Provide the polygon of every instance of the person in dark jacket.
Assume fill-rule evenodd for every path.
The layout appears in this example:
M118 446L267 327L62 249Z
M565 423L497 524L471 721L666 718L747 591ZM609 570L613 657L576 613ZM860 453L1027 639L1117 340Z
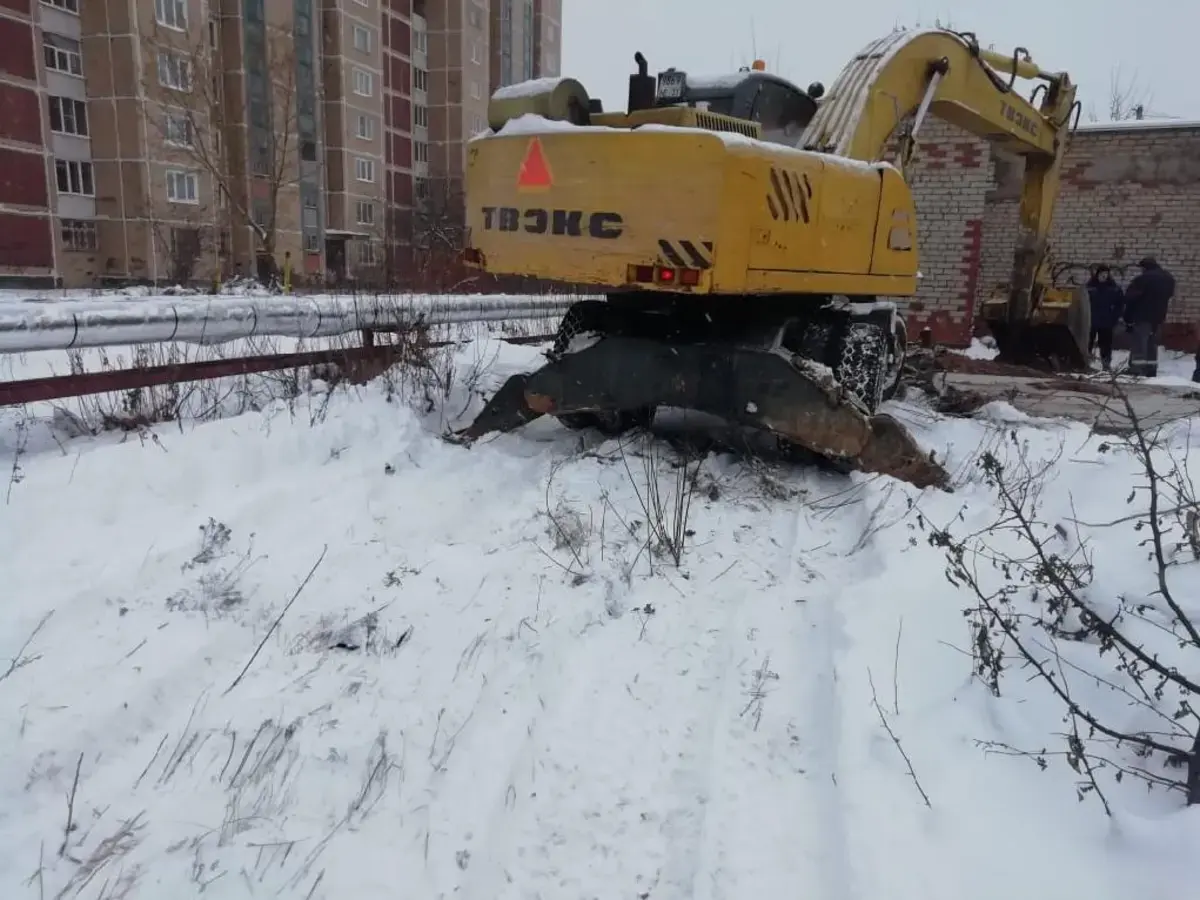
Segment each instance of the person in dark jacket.
M1113 280L1110 267L1102 264L1098 266L1087 284L1091 313L1091 328L1088 351L1090 355L1098 345L1100 357L1104 371L1110 371L1111 367L1114 328L1118 325L1124 311L1125 299L1124 292L1118 283Z
M1138 262L1138 267L1143 270L1130 282L1125 292L1126 303L1123 316L1132 339L1129 361L1129 374L1149 377L1157 377L1158 351L1162 327L1165 322L1175 288L1175 279L1169 271L1159 265L1155 258L1148 256Z

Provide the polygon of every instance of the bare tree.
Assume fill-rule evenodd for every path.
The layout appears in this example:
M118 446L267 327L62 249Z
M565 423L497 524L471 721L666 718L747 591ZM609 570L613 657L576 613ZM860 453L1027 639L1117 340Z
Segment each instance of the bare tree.
M254 237L256 255L274 260L278 241L281 196L299 183L301 148L297 95L297 69L293 35L261 22L260 52L248 52L237 65L227 65L214 20L212 27L181 32L155 25L148 37L147 58L153 62L145 76L154 82L145 95L158 98L157 109L146 110L150 126L170 148L208 176L218 199L212 214L219 228L247 228ZM311 159L316 160L316 146L311 147Z
M423 283L443 289L451 289L470 279L470 274L461 266L461 254L465 240L465 200L461 182L453 178L436 177L423 179L416 183L412 212L405 218L397 218L392 243L407 243L412 257L413 272Z
M1111 70L1109 93L1106 112L1107 117L1106 121L1116 122L1165 117L1164 114L1152 112L1153 92L1140 82L1137 72L1127 78L1119 66ZM1093 122L1102 121L1097 113L1094 105L1089 105L1088 119Z

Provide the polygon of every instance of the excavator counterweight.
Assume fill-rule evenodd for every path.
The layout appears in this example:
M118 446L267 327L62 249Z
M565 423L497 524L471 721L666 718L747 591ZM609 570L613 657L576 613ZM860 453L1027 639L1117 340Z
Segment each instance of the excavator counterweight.
M900 388L908 335L894 301L915 296L918 282L917 210L903 174L913 159L920 127L930 112L1025 158L1019 239L1010 282L981 305L1005 357L1060 370L1086 363L1087 304L1076 294L1047 283L1048 234L1076 93L1067 75L1040 70L1020 48L1009 58L980 48L972 35L940 30L895 33L866 47L843 71L827 95L818 82L803 90L756 65L731 76L699 77L671 69L652 77L639 53L625 112L607 112L573 79L545 79L502 88L491 98L489 132L470 141L466 175L468 262L494 274L527 276L595 289L606 299L578 302L564 318L544 368L506 383L459 439L512 429L547 413L569 426L619 431L647 422L659 406L707 411L862 470L894 475L924 487L946 484L946 474L880 406ZM1018 77L1041 81L1028 101L1013 89Z

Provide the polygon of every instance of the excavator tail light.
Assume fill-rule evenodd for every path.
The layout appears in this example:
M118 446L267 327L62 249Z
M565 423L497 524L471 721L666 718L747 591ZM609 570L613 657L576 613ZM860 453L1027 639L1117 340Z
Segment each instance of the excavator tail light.
M665 266L637 265L629 265L627 272L627 282L633 284L656 284L669 286L677 284L688 287L698 286L700 282L701 270L688 268L676 268Z

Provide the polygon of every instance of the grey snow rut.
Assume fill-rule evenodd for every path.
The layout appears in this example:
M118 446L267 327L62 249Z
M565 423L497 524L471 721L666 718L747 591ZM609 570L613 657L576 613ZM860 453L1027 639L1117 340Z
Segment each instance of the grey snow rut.
M821 539L808 525L804 511L781 510L774 518L776 584L768 591L753 592L732 632L739 678L720 708L723 725L712 780L719 790L709 806L705 864L690 893L679 895L700 900L735 900L746 896L776 896L784 886L803 885L805 894L819 900L845 900L853 896L844 809L837 784L841 722L836 673L837 655L843 642L836 610L839 588L838 561L818 551L817 565L809 564Z

